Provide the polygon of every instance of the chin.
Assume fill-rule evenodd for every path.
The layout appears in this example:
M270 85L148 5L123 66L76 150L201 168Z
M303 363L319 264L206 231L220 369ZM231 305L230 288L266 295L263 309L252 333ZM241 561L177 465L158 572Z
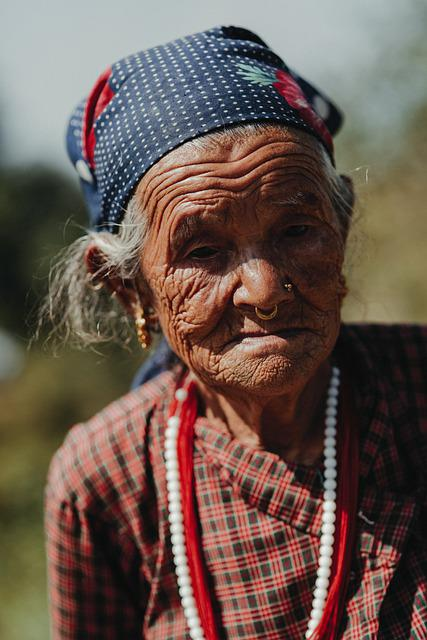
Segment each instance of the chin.
M205 371L199 375L203 380L205 384L227 395L227 390L257 396L277 396L304 385L314 374L317 367L311 358L303 358L306 362L297 361L281 354L277 354L257 358L245 359L240 362L233 363L233 367L228 367L219 372L214 377Z

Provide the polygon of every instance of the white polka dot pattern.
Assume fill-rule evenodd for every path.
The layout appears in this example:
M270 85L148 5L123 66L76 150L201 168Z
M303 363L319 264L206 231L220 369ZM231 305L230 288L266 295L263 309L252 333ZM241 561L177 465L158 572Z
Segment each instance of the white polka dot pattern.
M268 78L277 69L288 71L282 60L249 31L233 27L218 27L131 55L114 64L108 82L113 95L93 124L95 138L94 167L91 171L83 155L81 139L85 105L81 102L71 118L67 139L69 153L81 178L83 190L91 212L92 224L99 229L116 230L132 192L143 174L164 155L184 142L208 132L234 124L267 120L280 122L316 134L275 88L271 82L250 82L241 72L241 66L255 64ZM304 94L312 104L315 96L325 112L327 107L331 122L324 121L332 134L338 129L341 119L337 109L304 80ZM299 82L298 76L292 75Z

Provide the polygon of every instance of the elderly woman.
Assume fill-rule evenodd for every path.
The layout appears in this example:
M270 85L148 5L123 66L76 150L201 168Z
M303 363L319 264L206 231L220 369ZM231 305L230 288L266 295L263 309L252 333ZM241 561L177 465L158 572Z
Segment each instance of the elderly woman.
M49 574L53 638L150 640L266 638L422 639L427 637L427 556L425 530L426 333L412 326L344 326L339 317L346 290L342 269L353 201L351 181L335 171L332 140L342 118L328 99L290 69L254 33L236 27L220 27L130 56L108 68L70 120L69 149L90 208L93 229L70 250L54 283L53 297L68 293L68 304L60 320L87 342L91 336L87 321L96 322L95 340L111 335L113 322L133 317L141 347L148 348L152 332L160 329L165 339L143 384L84 424L73 428L52 461L46 495ZM102 305L116 297L116 312Z

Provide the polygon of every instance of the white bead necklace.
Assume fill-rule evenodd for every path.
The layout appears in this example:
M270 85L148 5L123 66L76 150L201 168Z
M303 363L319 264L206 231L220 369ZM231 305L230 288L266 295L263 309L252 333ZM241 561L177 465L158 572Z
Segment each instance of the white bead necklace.
M333 367L327 395L324 440L324 468L322 520L318 567L311 611L305 638L311 638L322 617L328 593L333 555L336 511L337 466L336 455L336 435L337 413L340 379L340 372L337 367ZM184 613L192 640L206 640L199 615L192 585L187 555L180 485L180 475L177 451L177 442L180 425L180 409L188 394L185 388L176 389L175 396L178 403L176 414L168 419L166 432L165 449L168 508L173 557L179 592Z

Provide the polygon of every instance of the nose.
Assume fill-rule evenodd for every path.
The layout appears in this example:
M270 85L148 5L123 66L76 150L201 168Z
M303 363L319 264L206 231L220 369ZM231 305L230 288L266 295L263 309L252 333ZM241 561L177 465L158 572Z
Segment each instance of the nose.
M240 276L239 283L234 292L233 299L235 306L240 307L249 307L252 312L256 306L260 310L271 310L275 305L279 305L284 302L289 302L294 299L293 287L290 291L284 285L291 280L284 275L282 266L273 264L271 261L264 258L255 257L248 260L240 266Z

